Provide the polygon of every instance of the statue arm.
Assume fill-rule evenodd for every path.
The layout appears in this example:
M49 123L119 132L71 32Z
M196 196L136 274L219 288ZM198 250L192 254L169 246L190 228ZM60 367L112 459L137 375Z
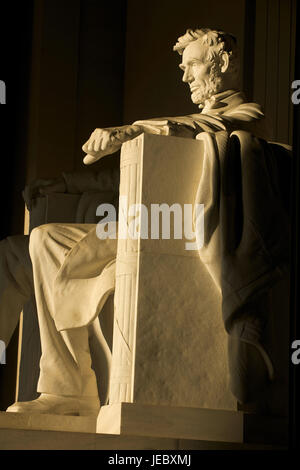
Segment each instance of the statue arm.
M121 148L122 144L129 140L133 139L144 132L138 125L126 125L117 127L103 129L99 128L95 129L88 140L83 144L82 149L86 154L83 160L84 164L89 165L96 162L101 158L107 155L113 154Z
M231 131L237 128L242 123L248 123L254 121L259 121L265 117L259 104L246 102L248 103L243 103L228 111L225 110L223 113L200 113L183 116L161 118L159 119L152 119L141 121L136 121L133 125L138 125L142 127L145 132L162 134L163 135L173 135L181 137L188 137L195 138L198 133L203 132L215 132L223 130Z
M105 156L114 153L120 149L123 143L134 138L143 133L175 136L189 138L195 138L197 134L203 131L214 132L219 130L223 130L227 128L222 117L218 115L203 115L199 114L169 118L162 118L136 121L132 124L123 126L103 129L99 128L94 131L86 143L82 147L83 151L87 154L84 158L84 164L88 165L93 163Z
M209 115L205 115L200 113L192 115L162 118L160 119L152 119L134 122L134 125L142 126L143 132L165 135L170 135L180 137L195 138L198 133L203 131L214 132L226 129L226 120L220 116L216 115L215 116Z

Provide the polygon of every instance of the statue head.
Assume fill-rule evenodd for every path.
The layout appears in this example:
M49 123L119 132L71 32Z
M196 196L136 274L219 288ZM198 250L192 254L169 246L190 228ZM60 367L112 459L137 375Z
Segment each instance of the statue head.
M191 98L194 104L198 104L200 108L204 106L204 102L216 94L229 89L236 89L239 85L239 56L236 38L230 34L220 31L205 28L193 30L188 29L184 35L178 38L178 41L173 49L182 55L182 62L179 67L183 70L184 74L182 80L189 84L191 91Z

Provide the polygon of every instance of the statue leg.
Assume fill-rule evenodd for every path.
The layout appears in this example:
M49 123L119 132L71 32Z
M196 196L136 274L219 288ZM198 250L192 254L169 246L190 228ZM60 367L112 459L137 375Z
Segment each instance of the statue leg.
M29 254L29 236L25 235L18 235L8 237L0 242L0 338L7 346L18 323L19 317L24 305L30 298L34 291L33 287L32 266Z
M38 399L31 402L20 402L11 406L7 411L20 412L31 412L61 414L85 414L96 413L99 408L99 400L95 374L91 367L91 360L89 348L87 327L72 329L59 332L56 327L51 313L53 308L53 284L59 270L70 250L91 230L95 229L95 224L49 224L38 227L32 231L30 238L30 255L32 260L35 292L41 338L42 354L40 365L40 375L38 385L38 392L42 394Z

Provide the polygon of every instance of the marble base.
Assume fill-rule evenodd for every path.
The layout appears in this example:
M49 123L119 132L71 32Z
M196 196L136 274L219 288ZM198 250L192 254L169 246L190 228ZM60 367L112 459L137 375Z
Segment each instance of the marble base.
M156 451L163 450L178 452L184 450L188 451L217 450L287 450L287 446L283 445L257 444L248 444L205 441L163 438L155 438L140 436L126 436L68 432L26 430L4 429L0 429L0 450L103 450L107 451L138 450ZM111 452L110 456L115 454ZM103 453L101 456L104 459Z
M86 433L95 433L97 425L97 417L73 416L65 416L49 414L12 413L10 412L0 412L0 428L15 429L40 430L73 432Z
M131 450L137 449L160 450L214 450L285 449L288 442L288 423L286 419L260 416L241 412L187 408L162 407L124 403L102 407L98 418L36 414L37 415L0 412L0 450L17 449L36 450L41 449L80 450Z
M174 438L179 439L190 439L210 441L231 442L243 442L243 431L244 421L242 412L238 412L223 410L214 410L183 407L158 406L144 405L134 403L121 403L102 407L99 414L97 422L97 433L106 434L133 435Z

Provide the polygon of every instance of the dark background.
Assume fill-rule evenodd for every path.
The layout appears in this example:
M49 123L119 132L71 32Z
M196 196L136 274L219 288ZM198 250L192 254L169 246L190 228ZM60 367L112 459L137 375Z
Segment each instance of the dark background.
M1 182L0 189L1 211L0 238L23 232L24 218L24 205L21 194L25 184L39 177L56 177L63 171L83 170L81 146L95 128L129 123L142 118L194 113L198 111L190 101L186 86L181 81L181 73L178 68L179 56L172 51L172 46L188 27L195 28L201 26L220 28L236 35L240 44L242 69L241 84L249 98L261 103L273 126L273 139L281 142L293 144L296 158L299 147L299 106L292 106L290 85L293 79L300 79L299 60L295 63L295 44L299 42L299 19L296 42L296 0L216 0L212 2L192 0L184 4L178 0L117 0L110 2L99 0L28 0L17 3L1 2L0 54L0 79L6 82L7 104L0 107L0 124ZM0 370L1 387L0 398L4 404L14 394L17 334L7 353L11 365L10 370L3 375L3 365ZM295 158L292 183L294 207L293 280L298 278L298 205L299 160ZM291 367L291 439L296 439L296 423L294 419L296 411L296 367ZM292 339L300 339L297 289L295 283L292 292ZM118 156L104 159L94 166L95 171L101 166L118 165Z
M0 188L1 214L0 235L1 239L12 232L14 215L13 211L15 195L23 189L25 181L25 161L22 157L26 146L26 134L28 119L29 83L33 14L33 1L20 2L17 8L11 3L3 2L1 6L0 51L0 79L6 83L6 106L0 106L1 166L1 181Z

